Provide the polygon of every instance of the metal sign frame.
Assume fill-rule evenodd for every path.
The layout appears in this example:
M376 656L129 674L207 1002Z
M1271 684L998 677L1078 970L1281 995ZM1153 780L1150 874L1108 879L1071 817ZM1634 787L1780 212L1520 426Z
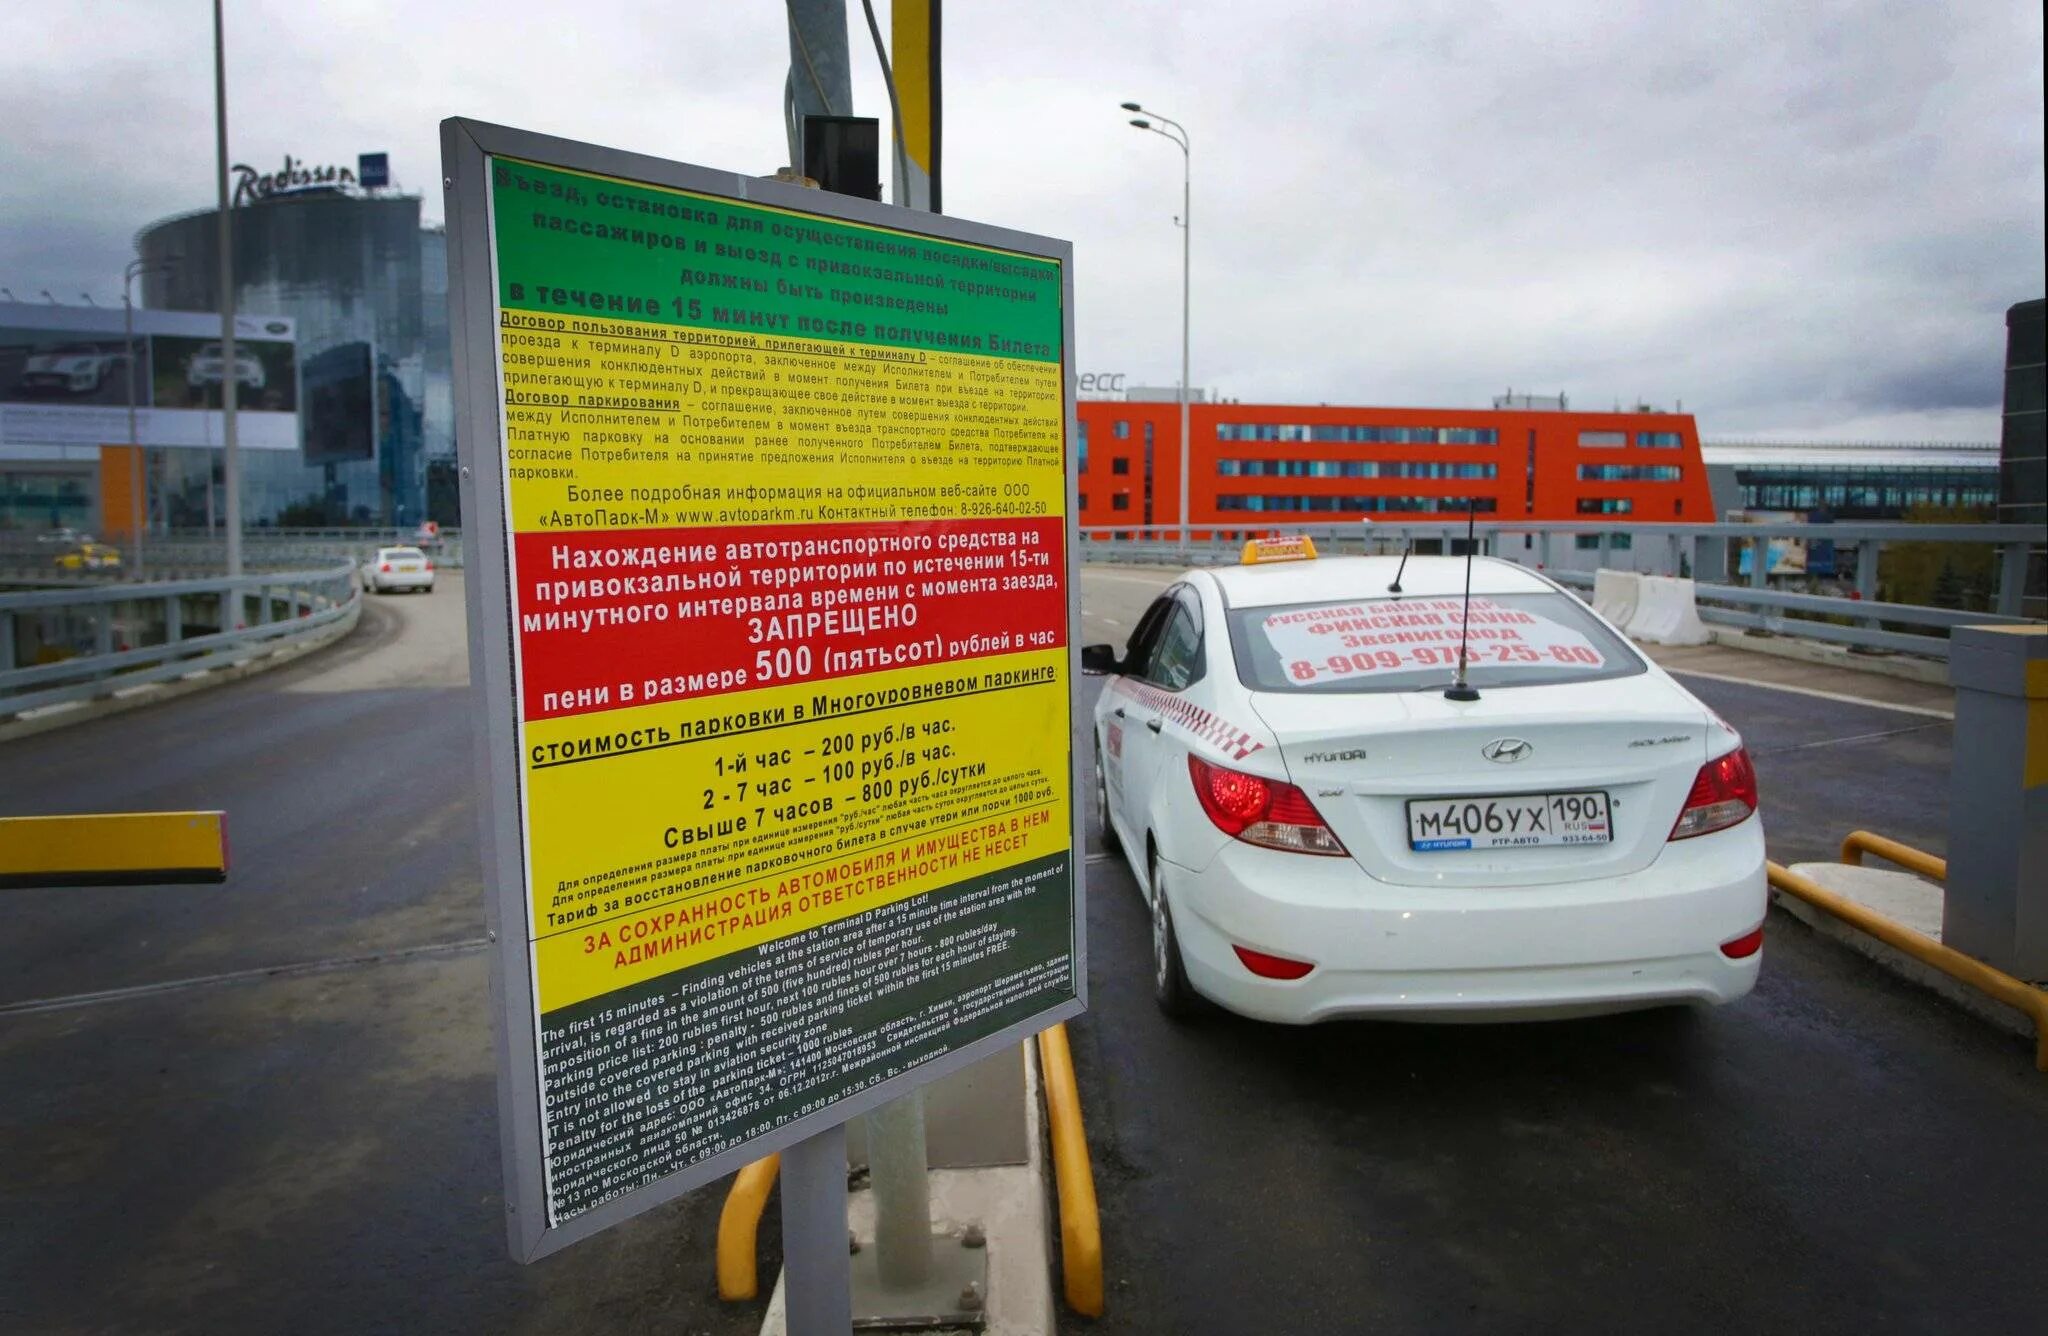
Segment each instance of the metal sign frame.
M1042 1028L1086 1010L1087 988L1083 774L1079 745L1079 552L1071 243L963 220L454 117L441 123L461 496L466 523L466 588L474 744L491 953L490 989L494 1026L508 1241L515 1259L531 1262L891 1101L915 1089L1017 1044ZM518 731L503 389L488 159L499 156L941 240L1005 250L1059 263L1065 476L1066 635L1073 997L554 1226L547 1219L535 973L526 930L530 920L520 804L524 801Z

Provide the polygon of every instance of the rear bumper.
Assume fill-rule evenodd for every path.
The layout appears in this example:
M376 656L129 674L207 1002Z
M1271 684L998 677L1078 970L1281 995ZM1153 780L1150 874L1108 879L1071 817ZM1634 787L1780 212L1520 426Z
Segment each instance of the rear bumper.
M419 589L432 589L434 582L434 574L430 572L408 574L400 573L384 574L380 573L369 576L368 580L371 588L378 590Z
M1732 961L1718 947L1756 927L1765 918L1766 896L1762 824L1754 818L1733 829L1667 846L1649 868L1625 876L1554 885L1476 889L1397 886L1372 881L1349 859L1321 858L1264 850L1234 841L1202 872L1169 867L1167 884L1188 977L1197 990L1229 1009L1258 1019L1301 1024L1354 1015L1435 1021L1562 1018L1678 1003L1721 1005L1750 992L1759 973L1760 953ZM1234 944L1316 965L1299 981L1268 980L1251 973L1237 957Z

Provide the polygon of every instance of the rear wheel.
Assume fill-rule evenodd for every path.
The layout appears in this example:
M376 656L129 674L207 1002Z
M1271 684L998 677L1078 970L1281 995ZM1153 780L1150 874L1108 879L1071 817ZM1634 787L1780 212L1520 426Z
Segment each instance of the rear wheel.
M1187 979L1159 862L1155 854L1150 867L1152 890L1151 900L1153 989L1156 1003L1164 1014L1176 1020L1187 1020L1199 1014L1201 1001Z
M1122 847L1112 822L1101 746L1098 740L1095 759L1095 812L1100 830L1102 846L1107 852L1116 852Z

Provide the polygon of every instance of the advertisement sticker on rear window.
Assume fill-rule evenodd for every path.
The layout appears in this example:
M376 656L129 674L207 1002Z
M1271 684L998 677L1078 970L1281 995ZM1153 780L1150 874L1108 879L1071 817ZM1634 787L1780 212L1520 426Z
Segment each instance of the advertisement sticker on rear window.
M1263 634L1284 663L1289 677L1304 683L1365 676L1409 669L1456 666L1463 627L1459 598L1404 600L1397 604L1341 604L1291 610L1266 616L1262 625ZM1512 670L1573 666L1600 669L1607 658L1585 635L1540 614L1477 596L1471 600L1469 631L1464 631L1470 663Z

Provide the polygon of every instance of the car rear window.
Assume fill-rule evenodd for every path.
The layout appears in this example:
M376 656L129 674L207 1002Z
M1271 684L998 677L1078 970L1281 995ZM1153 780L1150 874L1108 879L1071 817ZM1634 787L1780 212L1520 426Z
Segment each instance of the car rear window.
M417 548L394 548L384 550L381 559L395 561L416 560L425 561L425 554Z
M1430 596L1373 598L1232 609L1226 619L1240 681L1250 690L1272 692L1359 693L1405 691L1448 685L1454 676L1460 640L1462 599ZM1616 678L1645 672L1643 659L1576 600L1555 591L1473 596L1470 614L1468 680L1479 688L1562 684Z

